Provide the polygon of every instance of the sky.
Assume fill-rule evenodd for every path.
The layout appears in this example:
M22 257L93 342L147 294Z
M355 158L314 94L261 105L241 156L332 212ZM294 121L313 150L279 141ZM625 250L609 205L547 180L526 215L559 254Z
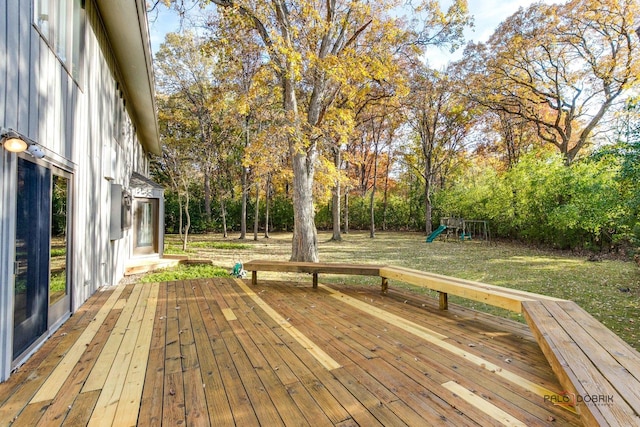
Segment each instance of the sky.
M465 41L484 42L488 39L500 23L517 11L521 7L525 8L535 0L468 0L470 14L474 17L474 28L465 30ZM150 15L150 30L152 49L155 53L163 41L166 33L179 31L180 23L176 14L161 6L156 17ZM459 59L462 54L463 48L458 49L453 55L446 50L436 48L429 52L429 62L432 67L437 68L444 67L450 61ZM543 2L548 4L562 2L562 0L544 0ZM448 1L441 1L444 10Z
M468 0L469 14L474 17L474 28L467 28L464 33L466 42L470 41L479 42L486 42L498 26L508 17L514 14L520 7L525 8L536 1L531 0ZM445 66L450 61L454 61L461 58L464 47L462 47L452 54L446 50L440 49L435 49L429 52L429 63L431 67L438 69ZM557 3L564 3L565 0L543 0L542 3L550 4Z

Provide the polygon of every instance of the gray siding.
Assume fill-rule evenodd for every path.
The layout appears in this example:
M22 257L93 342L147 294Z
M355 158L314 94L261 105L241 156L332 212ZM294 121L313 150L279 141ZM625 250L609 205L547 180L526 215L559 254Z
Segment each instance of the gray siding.
M115 130L116 110L122 106L121 92L118 88L119 72L109 49L109 44L92 0L86 0L87 20L80 82L74 81L32 23L32 0L6 0L0 2L0 76L0 126L17 130L46 148L47 160L73 173L72 234L74 251L70 267L72 282L72 312L78 309L99 287L117 284L123 276L125 264L131 253L131 230L125 231L123 239L109 241L110 210L110 184L117 183L127 187L133 171L146 175L149 167L147 155L137 140L129 114L123 113L125 136L117 136ZM12 267L15 224L11 222L15 196L15 155L0 149L0 293L0 348L11 348ZM0 381L8 376L7 353L0 350Z

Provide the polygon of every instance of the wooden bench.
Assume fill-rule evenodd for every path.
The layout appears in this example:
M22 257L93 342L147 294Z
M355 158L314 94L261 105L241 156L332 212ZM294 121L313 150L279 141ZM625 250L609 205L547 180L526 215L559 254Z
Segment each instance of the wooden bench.
M552 403L574 405L585 425L592 426L640 426L640 353L634 349L572 301L564 301L537 300L523 302L523 313L537 341L564 389L566 394L564 399L551 398Z
M252 276L251 280L253 285L257 285L257 271L264 271L306 273L313 275L313 288L317 288L318 284L318 273L331 274L358 275L367 276L380 276L380 270L383 266L377 265L336 263L289 262L285 261L253 260L243 264L244 269L252 272ZM386 278L382 277L382 292L386 294L388 285Z
M541 300L561 301L560 299L532 293L461 279L400 267L388 266L380 269L380 275L388 279L394 279L417 286L426 288L439 292L439 308L445 311L448 307L448 293L502 308L518 313L522 313L522 301Z
M504 308L521 314L523 301L543 299L547 300L558 301L558 299L536 294L460 279L405 268L380 265L333 263L291 262L285 261L252 260L243 265L244 269L252 272L252 284L257 285L257 271L308 273L313 275L313 287L318 288L318 273L372 276L378 276L382 278L381 292L385 295L388 291L388 280L393 279L439 292L439 303L440 309L446 310L448 306L448 294L450 294Z

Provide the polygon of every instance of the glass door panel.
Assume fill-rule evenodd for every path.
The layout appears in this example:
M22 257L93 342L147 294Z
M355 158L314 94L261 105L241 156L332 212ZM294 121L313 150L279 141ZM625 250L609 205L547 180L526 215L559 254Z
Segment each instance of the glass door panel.
M51 171L44 167L20 158L18 158L18 179L16 229L16 271L14 287L14 312L13 357L15 359L24 352L40 337L47 331L49 266L50 200Z
M134 210L134 254L151 254L158 253L158 199L135 199Z
M53 324L70 311L69 272L68 266L70 241L68 230L70 226L70 212L69 208L70 192L70 179L55 171L52 177L51 204L51 236L50 259L49 296L49 325Z

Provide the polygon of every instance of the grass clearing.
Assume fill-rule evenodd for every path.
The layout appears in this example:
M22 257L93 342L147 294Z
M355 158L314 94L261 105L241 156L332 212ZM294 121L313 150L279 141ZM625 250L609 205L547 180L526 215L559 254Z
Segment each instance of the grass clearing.
M617 260L589 261L586 257L509 243L489 244L477 241L453 242L436 241L427 245L424 234L417 233L378 232L375 239L369 238L368 232L353 232L343 236L343 242L330 241L331 233L320 232L318 236L320 259L324 262L346 262L396 265L455 277L573 300L635 348L640 350L640 271L635 263ZM272 233L269 239L261 237L256 241L225 239L220 234L194 235L187 254L194 257L212 260L228 272L236 262L244 262L254 259L288 260L291 252L291 233ZM450 296L450 302L524 322L523 316L480 303ZM379 287L379 279L372 277L322 275L322 281L337 283L356 283ZM164 238L170 246L181 246L178 236L168 235ZM401 286L422 293L430 292L392 281L389 286ZM278 277L277 273L264 272L261 277ZM285 279L296 275L279 275Z
M166 269L144 275L138 282L145 283L161 282L168 281L185 280L215 277L230 277L229 272L224 268L218 266L208 265L179 265L178 267Z

